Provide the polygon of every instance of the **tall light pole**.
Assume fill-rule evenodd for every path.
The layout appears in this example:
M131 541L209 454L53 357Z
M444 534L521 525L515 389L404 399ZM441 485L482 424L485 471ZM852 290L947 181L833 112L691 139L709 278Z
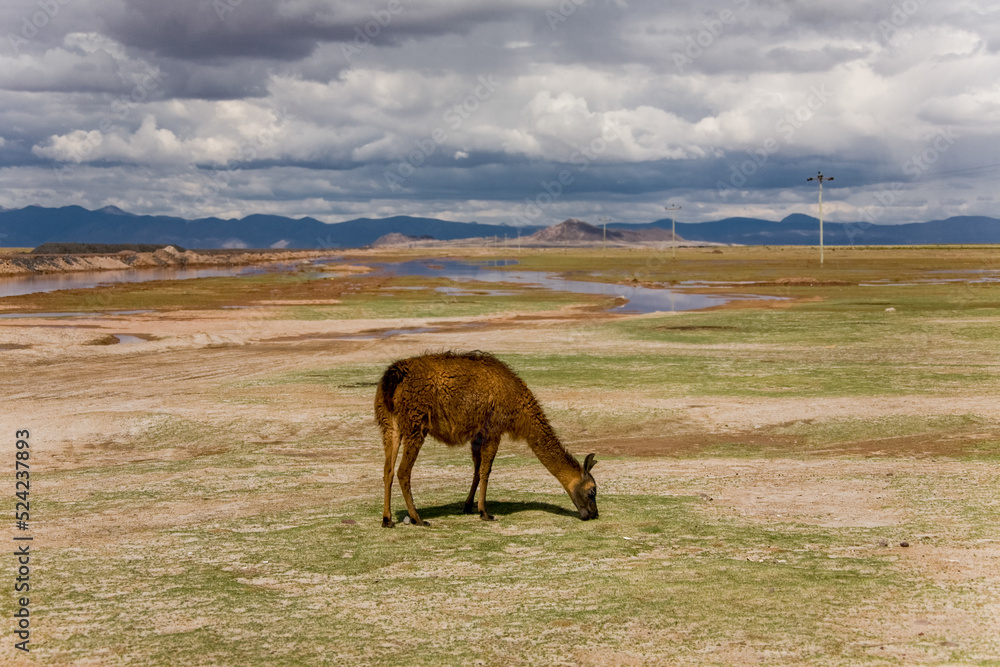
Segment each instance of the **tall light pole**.
M667 210L672 212L672 258L676 260L676 249L677 245L675 228L676 218L676 211L681 209L683 207L679 206L672 205L664 207L666 211Z
M603 236L602 253L606 251L606 227L607 223L611 221L610 217L605 216L600 218L603 226Z
M818 181L819 187L818 207L819 213L820 235L820 264L823 265L824 261L824 245L823 222L822 195L823 181L831 181L835 178L824 176L820 171L817 176L808 178L807 181Z

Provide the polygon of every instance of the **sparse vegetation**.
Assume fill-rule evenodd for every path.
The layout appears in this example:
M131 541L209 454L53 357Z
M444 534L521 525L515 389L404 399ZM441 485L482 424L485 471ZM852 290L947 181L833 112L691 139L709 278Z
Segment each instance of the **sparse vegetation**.
M592 310L556 310L586 298L504 285L509 294L470 294L436 306L435 281L279 274L117 287L3 300L43 312L177 308L185 312L141 317L148 344L87 345L129 323L121 317L108 329L7 319L0 329L7 408L40 438L32 502L37 568L31 659L46 664L582 664L996 664L1000 541L997 498L1000 431L997 344L1000 333L1000 283L934 282L993 267L992 253L978 249L828 250L824 277L849 284L777 283L783 277L814 275L806 249L724 249L722 254L683 248L677 255L689 277L662 264L643 281L712 281L696 289L751 291L794 298L788 302L688 313L608 318ZM504 441L491 473L489 523L462 514L470 475L468 450L424 446L412 480L428 529L380 527L383 450L370 410L377 381L388 363L426 350L487 348L515 368L539 399L562 441L572 453L599 452L600 519L580 523L564 493L523 443ZM574 272L575 279L624 279L653 260L651 255L598 251L525 251L519 258L531 268ZM382 338L339 337L361 329L393 329L404 315L451 327ZM271 306L245 314L220 306L331 298L344 304ZM767 286L715 285L718 280L767 280ZM14 599L0 595L0 614L12 618ZM8 643L2 660L19 660Z

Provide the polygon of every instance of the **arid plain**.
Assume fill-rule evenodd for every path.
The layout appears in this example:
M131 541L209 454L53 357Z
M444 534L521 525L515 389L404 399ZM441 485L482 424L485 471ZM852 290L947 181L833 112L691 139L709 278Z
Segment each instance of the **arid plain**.
M342 252L335 261L243 276L128 284L0 298L0 314L37 315L0 319L0 358L10 504L13 508L15 430L31 433L32 652L21 656L6 629L0 660L30 664L373 664L395 665L896 664L1000 664L1000 248L828 248L823 267L814 248L725 248L659 249L421 249ZM414 469L414 499L431 528L381 528L382 447L371 409L376 381L389 362L423 351L489 350L513 367L536 393L563 442L579 458L596 451L599 520L581 523L564 491L521 443L503 442L490 483L491 524L461 513L472 472L468 450L427 442ZM481 282L396 275L372 268L379 263L418 260L431 264L457 259L617 285L612 296L559 292L511 281ZM638 313L615 309L634 287L743 298L702 310ZM15 597L0 596L4 618L13 618ZM397 489L393 507L401 520L405 512Z

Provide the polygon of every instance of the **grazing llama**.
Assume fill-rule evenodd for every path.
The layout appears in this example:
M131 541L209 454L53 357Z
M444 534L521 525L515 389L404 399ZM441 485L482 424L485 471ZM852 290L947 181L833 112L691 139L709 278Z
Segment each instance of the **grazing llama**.
M465 513L472 513L477 486L481 485L477 508L482 521L495 519L487 512L485 501L490 471L503 433L526 441L539 460L560 482L574 503L582 520L597 518L596 484L590 472L595 463L594 454L588 454L582 466L561 444L532 393L521 379L505 364L490 354L477 351L463 354L449 352L412 357L390 364L379 382L374 401L376 418L381 429L385 453L383 527L394 527L390 509L392 479L398 452L403 451L397 476L410 519L417 525L428 525L419 516L413 502L410 485L411 471L427 434L451 447L471 442L474 471L471 489L465 503Z

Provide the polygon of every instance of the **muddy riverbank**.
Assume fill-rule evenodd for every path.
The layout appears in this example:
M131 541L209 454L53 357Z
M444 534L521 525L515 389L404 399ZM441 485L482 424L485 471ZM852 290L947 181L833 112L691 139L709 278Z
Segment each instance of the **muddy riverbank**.
M179 250L171 245L152 252L140 252L125 250L115 253L79 254L20 254L0 255L0 275L10 276L88 271L111 271L148 268L223 266L239 266L287 261L297 261L330 256L330 250L293 250L273 251L263 250L231 251L209 251Z

